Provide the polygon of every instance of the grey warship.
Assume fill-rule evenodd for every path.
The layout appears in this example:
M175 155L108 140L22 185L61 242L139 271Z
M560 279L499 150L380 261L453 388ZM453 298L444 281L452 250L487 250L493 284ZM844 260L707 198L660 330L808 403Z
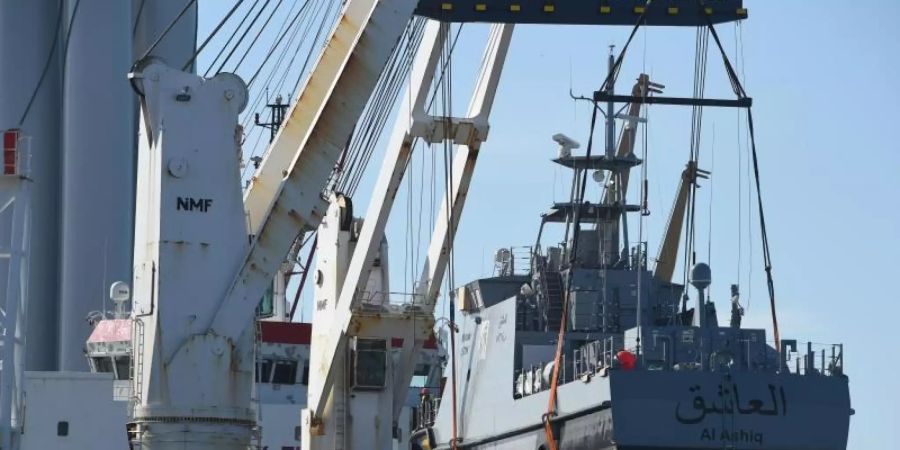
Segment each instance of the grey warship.
M767 340L766 329L742 327L739 286L730 286L730 323L719 324L715 303L708 299L712 270L688 248L678 249L690 232L693 192L707 175L692 158L683 171L666 231L651 266L646 242L629 240L628 216L645 213L646 205L627 203L628 176L643 163L633 152L643 104L656 103L676 105L749 107L750 102L738 84L738 101L661 98L662 87L641 74L629 97L615 95L612 82L619 63L611 57L608 81L594 96L595 112L606 106L606 151L593 151L590 140L585 154L574 154L580 144L562 135L553 136L561 148L554 162L572 170L570 197L542 214L535 245L497 251L497 270L494 277L475 280L455 290L456 330L455 366L447 364L440 399L423 394L418 429L411 438L412 449L497 449L576 450L727 449L846 450L852 409L841 344L822 346L780 338L774 322L775 341ZM602 184L600 198L585 198L585 184L592 178ZM766 264L774 317L774 296L766 242ZM681 284L672 280L680 260L685 273ZM546 244L546 236L562 234L562 241ZM617 119L624 123L617 144L615 140ZM614 102L626 103L617 115Z

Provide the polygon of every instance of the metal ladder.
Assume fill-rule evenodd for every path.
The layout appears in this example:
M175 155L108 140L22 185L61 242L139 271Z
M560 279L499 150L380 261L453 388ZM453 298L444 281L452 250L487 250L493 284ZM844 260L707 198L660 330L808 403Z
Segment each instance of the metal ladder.
M547 325L549 330L554 331L558 331L562 318L562 309L563 293L562 278L560 272L544 270L542 272L542 279L544 287L544 293L546 297L548 310L547 315Z
M143 355L145 334L144 325L141 320L133 320L133 335L131 364L132 378L134 380L131 404L131 413L133 416L134 408L141 402L140 394L143 380L144 368Z

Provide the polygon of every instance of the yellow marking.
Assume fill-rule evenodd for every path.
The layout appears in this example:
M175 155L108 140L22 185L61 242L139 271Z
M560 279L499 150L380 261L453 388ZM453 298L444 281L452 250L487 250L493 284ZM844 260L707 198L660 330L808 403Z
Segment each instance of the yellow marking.
M600 13L603 14L610 14L611 12L611 7L609 6L601 6L600 9Z
M545 4L543 8L543 12L548 13L550 13L555 12L555 6L551 4Z
M511 4L509 8L511 12L520 12L521 10L521 6L518 4Z
M713 13L713 8L709 7L706 7L705 9L705 13L708 15L712 15Z
M677 15L679 12L679 8L677 7L669 7L668 9L668 13L671 15Z
M487 10L487 5L483 3L481 3L475 5L475 10L479 12L483 12Z
M645 7L640 6L636 6L635 8L634 6L634 13L637 14L643 14L645 11Z
M453 9L453 5L450 3L442 3L441 5L441 9L444 11L450 11Z
M742 16L747 16L748 12L749 11L745 8L738 8L737 11L737 15Z

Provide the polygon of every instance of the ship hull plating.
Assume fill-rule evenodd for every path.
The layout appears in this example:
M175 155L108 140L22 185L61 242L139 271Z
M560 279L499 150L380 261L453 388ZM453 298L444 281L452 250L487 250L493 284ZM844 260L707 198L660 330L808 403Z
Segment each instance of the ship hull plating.
M812 450L845 450L851 412L847 379L842 377L746 374L742 373L610 371L609 376L577 381L560 387L560 394L569 397L576 391L602 391L609 388L612 401L559 416L554 422L560 450L647 450L666 449L689 450L727 449ZM531 417L529 425L504 431L496 430L491 436L474 439L463 437L460 449L529 449L544 450L548 448L543 425ZM514 404L531 399L546 405L547 391L511 402L509 414L524 417L522 405ZM483 418L485 423L493 418Z
M556 426L561 449L637 450L642 449L717 449L846 450L851 411L848 378L838 369L797 371L772 369L776 357L760 346L755 350L741 339L758 335L759 331L712 328L705 333L695 327L646 327L641 357L650 368L656 350L669 346L660 369L624 369L617 364L583 365L558 386ZM462 319L456 355L461 376L456 387L459 449L548 449L541 417L547 410L549 391L540 374L521 383L514 355L528 356L539 335L514 329L515 299L496 303ZM729 348L724 341L742 342L745 355L733 352L730 366L704 368L697 366L672 364L674 358L684 359L690 350L701 361L698 342L716 340L721 348ZM414 436L413 442L427 434L431 439L426 448L447 448L452 437L453 411L448 397L454 386L447 385L432 427ZM575 370L569 358L566 371ZM690 334L692 342L681 339Z

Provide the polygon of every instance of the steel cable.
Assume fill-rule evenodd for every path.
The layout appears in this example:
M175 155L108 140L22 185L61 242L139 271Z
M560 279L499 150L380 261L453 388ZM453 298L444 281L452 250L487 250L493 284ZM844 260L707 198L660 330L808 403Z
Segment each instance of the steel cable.
M219 59L229 47L233 39L237 36L238 32L243 26L246 21L250 16L252 11L256 8L260 0L255 0L245 14L242 20L238 24L232 33L226 41L205 71L203 76L207 77L214 66L215 66Z
M195 61L197 57L205 48L216 35L224 25L236 11L243 2L245 0L238 0L235 4L229 11L223 19L221 19L217 25L200 46L195 51L192 56L182 68L182 71L187 71Z
M263 32L280 7L283 3L283 0L278 0L278 1L263 24L260 27L253 39L250 43L242 56L237 63L232 71L233 73L237 73L241 65L245 60L252 50ZM263 64L266 62L264 60Z
M225 58L220 65L216 72L221 73L226 65L237 49L238 49L249 32L254 26L256 22L265 10L271 0L266 0L265 2L253 18L247 28L243 32L239 38Z

